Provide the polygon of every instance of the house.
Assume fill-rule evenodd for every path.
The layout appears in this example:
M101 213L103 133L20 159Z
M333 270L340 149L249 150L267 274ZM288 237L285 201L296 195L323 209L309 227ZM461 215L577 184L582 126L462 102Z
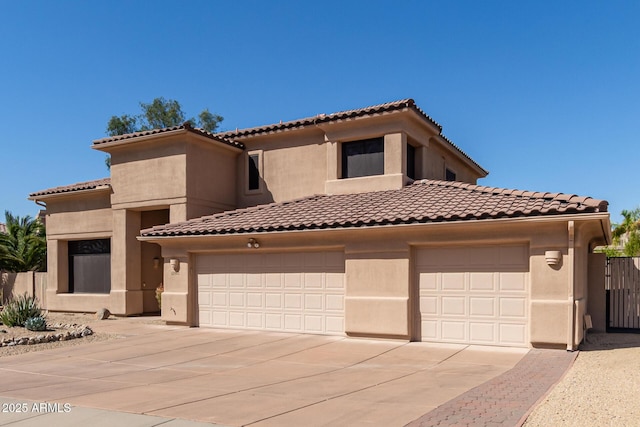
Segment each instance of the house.
M253 128L213 134L185 125L95 140L92 147L111 155L111 177L32 193L30 199L46 206L49 257L47 300L49 310L92 311L105 307L119 316L158 311L154 289L163 283L162 319L169 323L222 328L235 328L520 347L542 346L573 349L583 338L583 315L592 312L595 326L605 326L598 316L605 297L594 247L611 241L607 201L566 194L510 190L476 185L488 173L443 134L441 126L409 99Z

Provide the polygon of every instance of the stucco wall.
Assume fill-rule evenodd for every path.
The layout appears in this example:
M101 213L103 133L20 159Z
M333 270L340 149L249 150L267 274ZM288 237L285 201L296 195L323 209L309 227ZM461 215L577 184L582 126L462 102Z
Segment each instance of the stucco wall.
M593 237L589 229L579 236L579 250L570 250L568 221L507 220L499 221L430 224L423 226L380 227L375 229L333 230L313 232L224 236L193 239L170 239L162 242L165 261L165 278L166 300L163 295L163 320L196 324L197 298L194 279L184 269L193 254L222 252L246 251L246 238L253 237L260 239L260 251L298 251L342 248L345 252L345 332L351 335L419 339L415 332L419 318L419 307L416 289L417 284L411 260L414 249L426 245L430 247L472 245L527 244L529 255L529 337L532 346L563 348L577 344L582 336L581 326L573 327L573 323L581 319L586 309L585 290L581 290L577 300L572 294L583 286L577 283L587 274L581 271L587 268L586 257L588 245L582 244ZM545 253L550 250L562 251L562 262L557 266L547 264ZM181 261L181 272L167 274L169 256L178 257ZM576 285L570 279L577 276ZM581 270L576 276L576 268Z

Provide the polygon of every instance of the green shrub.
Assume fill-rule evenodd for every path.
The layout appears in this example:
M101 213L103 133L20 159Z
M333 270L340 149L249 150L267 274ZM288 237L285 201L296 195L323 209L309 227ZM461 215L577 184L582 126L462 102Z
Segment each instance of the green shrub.
M25 294L18 297L5 305L0 315L0 321L8 327L20 326L24 326L27 319L40 316L41 310L38 305L36 297L32 297L25 293Z
M47 326L45 318L41 316L35 316L37 317L32 317L26 320L24 324L25 328L31 331L42 331L46 330Z

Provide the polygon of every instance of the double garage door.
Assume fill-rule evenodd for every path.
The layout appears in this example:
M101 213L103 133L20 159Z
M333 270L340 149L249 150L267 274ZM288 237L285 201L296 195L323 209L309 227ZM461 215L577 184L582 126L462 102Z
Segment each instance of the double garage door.
M529 258L527 246L521 245L501 246L431 248L418 250L416 256L416 268L419 287L422 341L524 347L528 347L529 273Z
M270 253L214 255L199 255L196 260L197 282L198 286L199 326L324 334L344 334L344 254L340 252L310 252L306 253Z

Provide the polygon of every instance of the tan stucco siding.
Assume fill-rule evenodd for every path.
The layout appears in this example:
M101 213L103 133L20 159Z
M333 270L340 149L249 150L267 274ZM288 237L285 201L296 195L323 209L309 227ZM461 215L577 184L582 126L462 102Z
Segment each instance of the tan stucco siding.
M186 144L177 141L161 140L151 144L145 142L145 149L133 150L126 148L113 151L111 155L111 185L113 189L112 204L116 207L121 204L123 207L159 204L166 204L169 200L187 197L186 166Z
M108 238L112 231L112 216L110 204L110 192L91 193L87 192L83 194L78 194L71 197L63 197L51 198L47 200L46 217L46 223L47 235L49 239L58 238L80 238L84 235L101 235Z
M430 144L421 151L422 161L424 165L421 178L428 179L445 180L445 172L447 168L456 173L456 181L467 182L467 183L476 184L479 177L473 170L455 156L449 151L442 148L436 140L431 140Z
M584 297L576 299L572 294L581 287L578 283L582 274L572 274L573 259L569 257L569 243L568 220L542 221L528 220L476 221L363 229L205 237L188 239L157 239L162 245L166 264L168 256L176 256L186 263L192 254L246 252L246 241L250 236L260 240L260 251L302 251L341 248L345 253L345 332L350 335L392 337L408 339L420 339L416 335L419 319L419 307L416 289L417 283L412 262L413 253L421 248L443 248L518 245L526 248L528 255L528 335L531 345L564 348L572 345L571 341L581 339L582 329L573 322L579 322L586 308ZM198 304L190 300L188 272L165 275L166 287L170 292L171 305L163 315L166 320L193 323L194 311L181 304ZM556 266L548 265L545 254L549 250L562 252L562 262ZM592 226L584 235L578 234L578 240L588 241L597 226ZM573 249L576 258L585 256L587 251ZM576 268L583 268L584 264L581 260ZM575 283L570 280L577 276Z
M258 139L246 141L246 152L239 156L237 162L237 193L238 207L245 207L260 204L298 199L307 196L324 193L324 186L327 175L327 151L322 134L317 131L313 132L306 131L295 135L282 134L272 137L263 137ZM248 191L247 169L248 159L247 153L256 153L260 155L262 164L261 189L257 191Z
M237 157L241 157L241 153L233 151L218 144L190 143L187 147L187 162L186 166L187 180L186 194L188 198L189 210L189 218L210 214L236 208L236 195Z

